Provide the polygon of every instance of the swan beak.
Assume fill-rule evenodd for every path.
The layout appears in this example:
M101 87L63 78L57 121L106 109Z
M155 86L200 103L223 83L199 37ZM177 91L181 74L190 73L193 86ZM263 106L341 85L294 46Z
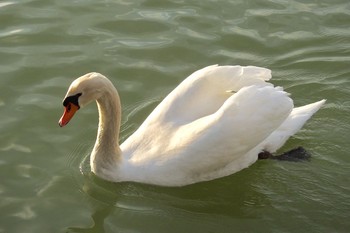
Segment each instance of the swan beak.
M69 123L70 119L71 120L75 113L79 108L80 107L72 103L68 103L64 108L64 112L58 123L60 127L62 127Z

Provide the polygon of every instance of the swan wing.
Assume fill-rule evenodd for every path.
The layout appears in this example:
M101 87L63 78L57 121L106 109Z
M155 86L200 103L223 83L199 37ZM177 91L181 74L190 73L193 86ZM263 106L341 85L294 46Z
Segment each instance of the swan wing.
M293 108L293 103L286 93L278 88L267 86L251 86L243 88L236 94L228 99L220 109L212 115L200 119L187 126L178 134L182 136L183 149L181 153L177 152L173 158L168 158L171 166L177 165L177 169L182 169L186 177L193 177L193 180L202 179L212 179L217 177L208 177L209 170L213 176L218 176L220 170L220 177L223 172L230 174L239 170L229 171L225 171L226 165L235 162L239 162L235 168L243 169L256 161L258 153L255 153L250 156L245 156L263 141L285 121Z
M216 178L225 174L230 174L246 167L256 161L257 154L244 159L240 159L265 139L285 121L293 108L293 103L286 93L279 88L275 88L271 86L255 85L242 88L235 94L228 98L220 108L214 113L195 120L189 123L174 127L161 125L151 131L152 141L137 147L141 153L137 153L130 157L130 164L129 171L133 171L133 167L138 167L138 176L132 179L142 181L146 178L156 184L167 185L183 185ZM240 162L239 166L235 166L236 171L224 170L225 166L236 160Z
M243 87L252 85L267 86L273 86L265 81L271 79L271 71L265 68L250 66L245 67L239 66L224 66L212 65L199 70L193 73L175 88L154 110L143 123L121 146L124 156L128 161L131 157L136 161L153 158L159 156L160 151L166 151L165 148L170 148L168 140L176 138L181 138L179 132L185 128L184 126L194 122L204 117L212 115L219 110L228 99L232 97L232 93L237 92Z
M145 121L142 127L152 123L156 121L165 124L169 122L176 124L186 124L202 117L212 114L218 110L223 104L234 92L238 92L242 87L251 85L272 86L272 84L265 82L271 78L271 72L269 69L252 66L224 66L212 65L199 70L193 73L175 88L154 110Z

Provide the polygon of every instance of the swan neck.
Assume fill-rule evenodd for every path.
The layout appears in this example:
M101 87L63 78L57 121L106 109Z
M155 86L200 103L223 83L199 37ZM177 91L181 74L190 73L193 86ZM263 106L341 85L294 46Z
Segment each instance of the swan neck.
M100 168L106 168L106 166L113 166L119 159L121 155L121 151L119 145L119 135L121 118L121 114L120 99L117 91L112 84L106 88L105 93L101 97L96 100L98 108L99 116L99 121L97 137L93 151L91 157L91 162L92 170L98 172L97 170Z

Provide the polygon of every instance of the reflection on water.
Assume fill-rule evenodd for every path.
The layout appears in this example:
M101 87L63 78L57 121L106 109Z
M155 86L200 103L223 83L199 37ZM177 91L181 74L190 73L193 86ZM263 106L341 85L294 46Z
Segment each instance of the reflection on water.
M131 217L130 222L126 223L124 228L118 229L122 231L133 228L141 231L146 230L151 222L142 220L143 218L150 219L157 222L159 229L163 229L169 232L177 232L179 229L168 229L170 224L178 218L186 218L189 225L201 225L202 221L213 215L222 220L223 216L228 216L240 219L256 219L260 215L253 209L269 206L265 195L257 191L255 187L251 186L251 182L242 177L236 181L221 179L222 183L212 184L210 188L207 183L203 183L180 188L175 188L161 187L132 183L123 183L117 184L104 181L100 179L91 173L85 175L82 190L88 197L91 208L91 221L86 226L82 227L73 226L68 228L69 232L108 232L115 229L108 229L108 219L111 221L117 221L118 216L123 216L127 215ZM225 192L227 187L222 185L230 182L233 186L238 182L242 182L239 189L229 195ZM138 228L138 224L132 224L136 220L142 221L142 228ZM213 227L213 230L217 227L215 223L213 226L205 226L202 230ZM250 178L256 180L251 175ZM111 215L115 219L110 219ZM159 222L160 218L164 220ZM108 230L105 230L106 225Z
M216 182L206 182L178 188L162 187L128 182L120 183L112 183L101 179L90 172L88 155L85 159L81 163L76 157L70 162L70 166L75 167L80 163L80 174L72 174L74 184L84 195L90 208L90 219L85 225L72 225L66 229L70 232L113 232L117 231L124 232L132 229L143 232L152 232L155 228L162 232L177 232L181 228L185 229L189 226L194 226L198 229L206 230L210 229L215 230L219 226L216 221L223 223L222 229L231 229L233 222L239 221L260 218L261 214L257 210L271 205L266 195L259 185L260 177L256 175L263 172L258 165L256 170L247 170L234 176L220 179ZM184 220L182 228L176 225ZM84 149L82 148L76 152L81 153ZM55 183L52 187L58 187ZM208 223L203 225L203 221Z

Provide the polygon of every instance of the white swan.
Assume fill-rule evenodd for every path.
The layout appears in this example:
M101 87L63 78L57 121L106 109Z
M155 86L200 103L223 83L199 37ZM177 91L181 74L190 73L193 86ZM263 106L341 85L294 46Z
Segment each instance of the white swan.
M293 109L293 102L281 87L275 87L271 84L266 82L271 78L271 71L261 67L221 66L213 65L197 71L188 77L165 98L148 117L135 133L119 146L119 134L121 115L121 110L119 96L112 83L105 77L98 73L89 73L75 80L70 86L63 102L65 109L64 113L59 122L61 127L67 124L77 110L94 100L97 101L99 113L99 125L96 142L92 152L90 161L91 169L98 177L114 182L131 181L166 186L181 186L214 179L232 174L254 163L258 157L258 153L264 150L274 152L283 145L290 136L296 133L311 116L324 104L325 100Z

